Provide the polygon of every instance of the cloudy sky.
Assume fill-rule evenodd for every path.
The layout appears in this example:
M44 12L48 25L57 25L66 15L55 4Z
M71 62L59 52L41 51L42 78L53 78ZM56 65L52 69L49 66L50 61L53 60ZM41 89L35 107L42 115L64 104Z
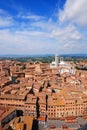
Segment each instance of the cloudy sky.
M67 54L86 53L87 55L87 0L0 0L0 54Z

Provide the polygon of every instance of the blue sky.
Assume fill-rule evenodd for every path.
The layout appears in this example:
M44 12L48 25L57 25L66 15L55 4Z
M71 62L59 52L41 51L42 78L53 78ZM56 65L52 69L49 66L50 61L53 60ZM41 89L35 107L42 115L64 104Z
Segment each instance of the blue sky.
M1 0L0 3L0 54L63 54L72 53L70 54L77 53L87 53L87 14L86 16L87 8L87 0L37 0Z

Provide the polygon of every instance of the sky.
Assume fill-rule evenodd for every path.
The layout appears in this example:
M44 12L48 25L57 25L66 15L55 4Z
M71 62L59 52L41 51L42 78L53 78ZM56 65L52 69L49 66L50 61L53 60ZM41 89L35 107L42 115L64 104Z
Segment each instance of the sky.
M31 55L34 54L83 54L87 53L87 4L87 0L0 0L0 55L7 54L18 54L16 55L25 54Z

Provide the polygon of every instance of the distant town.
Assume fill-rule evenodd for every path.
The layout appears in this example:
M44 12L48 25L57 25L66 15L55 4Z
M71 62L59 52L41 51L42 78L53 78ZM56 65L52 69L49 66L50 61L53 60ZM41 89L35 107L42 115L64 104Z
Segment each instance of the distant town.
M35 57L30 57L32 58L26 57L0 57L0 130L76 130L85 125L87 121L87 57L85 56L71 56L47 55L49 56Z

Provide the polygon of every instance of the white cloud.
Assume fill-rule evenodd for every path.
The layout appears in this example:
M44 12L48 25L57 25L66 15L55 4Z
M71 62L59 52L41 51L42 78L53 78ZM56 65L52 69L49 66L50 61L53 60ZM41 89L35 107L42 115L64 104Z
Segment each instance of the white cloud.
M64 10L60 10L59 16L59 20L63 22L66 21L68 21L69 20L82 26L87 26L87 0L67 0L65 5Z
M28 19L36 21L40 20L45 19L45 17L36 15L32 15L28 14L30 15L25 15L21 16L21 18Z
M45 53L47 49L47 53L49 48L49 47L52 42L52 41L47 38L46 34L43 33L43 34L39 32L34 31L31 33L27 31L21 31L13 32L15 33L8 31L10 30L1 30L0 33L1 34L0 37L0 54L8 53L13 54L38 54Z
M87 42L83 43L85 41L87 41L87 39L84 37L84 33L79 31L79 30L76 26L71 23L64 25L60 23L56 22L53 21L51 17L48 21L46 17L35 15L31 15L33 14L27 15L21 15L18 17L16 17L16 21L15 22L15 18L1 10L1 14L2 14L0 18L0 26L4 28L0 30L0 54L8 53L17 54L32 54L51 53L61 53L74 52L78 50L78 52L86 52L87 50L85 46ZM66 20L66 16L63 20L63 21ZM20 20L21 18L21 22L19 22ZM86 36L87 34L87 33L85 33ZM81 48L84 47L83 49ZM22 18L23 16L23 20ZM80 41L80 45L79 43ZM27 20L24 20L25 19Z
M0 26L2 27L11 26L12 24L12 18L10 17L0 17Z
M0 27L4 27L11 26L13 23L13 19L12 18L5 10L1 9L0 10Z
M54 34L52 35L56 37L54 38L56 38L63 42L64 43L66 41L77 41L81 39L83 37L81 35L75 27L76 26L70 25L69 26L61 28L58 28L58 27L54 30L52 34Z
M33 27L41 28L42 30L51 31L54 29L55 29L56 26L59 26L57 25L52 21L51 22L48 20L44 20L46 21L40 20L42 21L32 22L31 25Z
M6 52L15 54L22 54L20 53L27 54L35 54L54 53L65 53L73 50L71 49L75 47L73 46L76 46L74 50L75 50L79 47L77 47L78 42L81 38L81 36L74 26L73 25L69 25L69 26L62 29L62 28L57 27L57 26L55 23L54 32L53 29L51 30L50 31L48 27L48 31L45 32L41 30L41 31L32 30L34 31L25 30L18 30L14 32L12 32L8 29L9 30L0 30L0 47L1 45L0 52L2 53L6 53ZM47 24L48 26L48 23ZM51 23L50 24L51 26Z
M16 31L16 34L22 36L20 35L26 36L30 36L35 38L36 37L43 38L47 38L51 36L46 32L33 30L34 31L28 31L30 30L26 31L24 30L22 31Z
M37 21L44 20L42 21L46 20L46 17L39 15L33 14L29 12L25 14L21 12L17 15L17 18L21 18L19 19L26 20Z

